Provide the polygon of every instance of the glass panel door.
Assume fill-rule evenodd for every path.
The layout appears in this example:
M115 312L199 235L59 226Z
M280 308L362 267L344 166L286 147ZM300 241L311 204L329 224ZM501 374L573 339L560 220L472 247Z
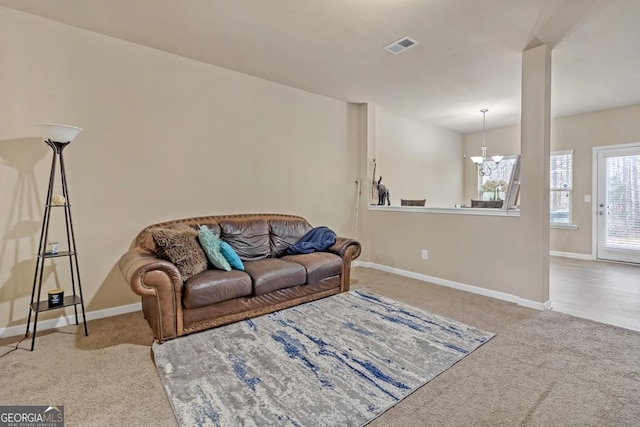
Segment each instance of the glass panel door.
M597 258L601 259L640 263L640 147L607 149L599 151L597 167L598 171L597 220Z

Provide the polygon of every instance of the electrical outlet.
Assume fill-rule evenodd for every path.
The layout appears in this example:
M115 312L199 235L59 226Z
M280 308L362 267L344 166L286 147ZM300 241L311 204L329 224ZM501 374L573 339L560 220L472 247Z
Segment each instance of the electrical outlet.
M424 249L422 249L422 251L421 255L422 259L427 260L428 260L428 250Z

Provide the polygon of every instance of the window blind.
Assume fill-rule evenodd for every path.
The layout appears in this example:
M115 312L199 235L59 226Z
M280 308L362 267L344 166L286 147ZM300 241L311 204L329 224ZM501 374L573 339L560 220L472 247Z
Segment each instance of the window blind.
M606 176L607 182L606 201L605 246L614 249L621 249L640 250L640 155L630 155L632 156L610 157L606 158Z
M550 224L572 224L572 194L573 172L573 150L567 151L552 152L550 158Z

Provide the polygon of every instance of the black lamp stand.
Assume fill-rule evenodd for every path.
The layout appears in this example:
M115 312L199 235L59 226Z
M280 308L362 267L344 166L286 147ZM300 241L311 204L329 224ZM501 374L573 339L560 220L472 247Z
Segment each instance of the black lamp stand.
M31 352L34 348L38 318L39 313L46 311L72 306L74 307L76 325L79 324L77 306L81 306L85 337L88 335L83 297L77 256L76 247L64 161L63 150L70 142L58 142L48 139L44 141L53 151L53 157L52 161L45 207L35 270L28 321L26 329L25 338L29 335L32 314L35 314L31 346ZM59 304L51 306L49 299L41 300L44 268L45 261L49 258L65 258L69 261L72 295L65 296ZM66 241L68 250L47 252L47 248L51 211L57 208L63 208L66 227ZM64 204L53 204L52 200L57 166L59 166L62 191L64 199Z

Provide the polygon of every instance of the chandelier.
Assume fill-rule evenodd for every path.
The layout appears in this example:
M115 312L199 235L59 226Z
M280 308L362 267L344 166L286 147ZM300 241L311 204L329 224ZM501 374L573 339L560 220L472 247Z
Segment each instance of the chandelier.
M489 176L493 171L497 169L499 163L503 158L503 156L497 155L487 158L487 148L485 144L485 137L486 117L487 109L483 109L479 112L483 113L483 126L482 141L483 139L482 148L482 156L474 156L470 157L470 158L476 166L478 171L481 176Z

